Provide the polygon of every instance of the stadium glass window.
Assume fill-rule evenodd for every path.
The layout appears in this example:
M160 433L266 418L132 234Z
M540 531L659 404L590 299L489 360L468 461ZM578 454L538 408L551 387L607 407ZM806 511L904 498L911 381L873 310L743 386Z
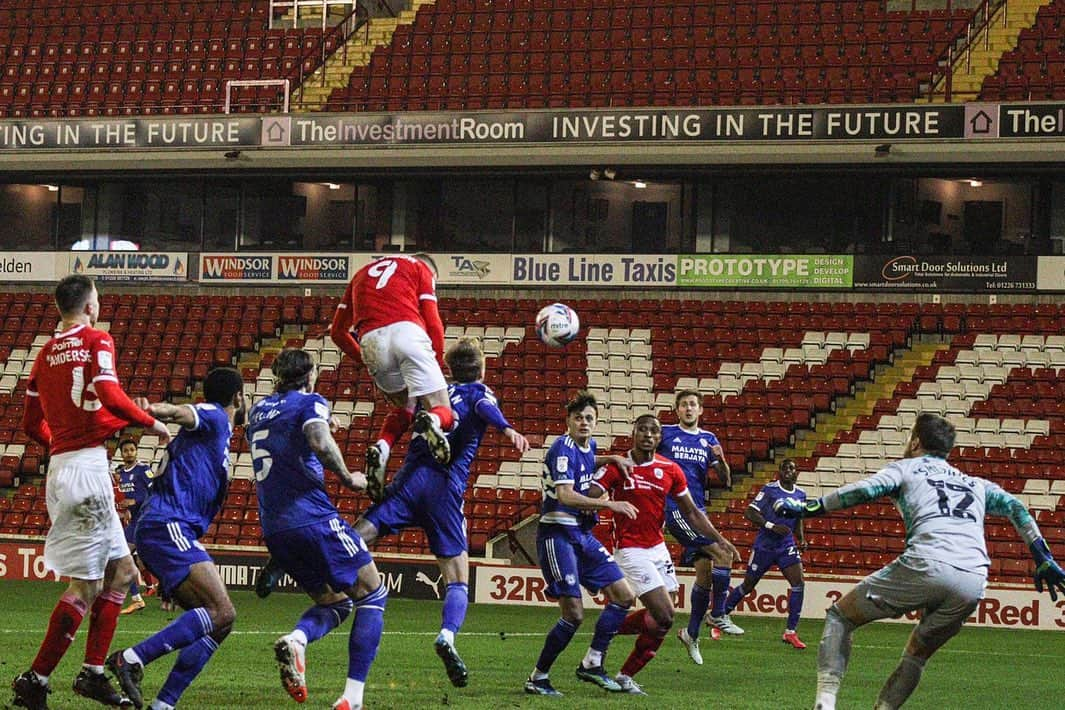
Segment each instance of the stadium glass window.
M247 182L243 185L240 214L238 249L295 250L305 248L304 234L308 205L308 195L294 193L292 181L283 179Z
M55 221L60 210L59 199L59 186L55 184L0 184L0 221L4 226L4 246L9 249L32 250L48 250L54 248L55 240Z
M203 183L204 189L204 214L202 239L205 250L231 251L236 249L240 218L241 190L239 183L228 181L208 181Z
M557 181L553 186L551 198L551 231L548 244L548 252L612 252L667 253L680 251L684 226L683 189L681 182L663 182L633 178L611 180L599 178L577 181Z
M304 201L305 214L297 219L296 231L301 234L304 248L326 251L376 250L379 233L387 240L389 216L380 212L379 188L373 184L333 181L304 181L292 183L292 194L295 199Z
M137 244L143 249L165 251L191 251L200 250L203 208L203 186L199 180L156 180L143 178L137 180L101 183L97 185L95 227L91 235L98 244L102 238L109 243L119 240Z

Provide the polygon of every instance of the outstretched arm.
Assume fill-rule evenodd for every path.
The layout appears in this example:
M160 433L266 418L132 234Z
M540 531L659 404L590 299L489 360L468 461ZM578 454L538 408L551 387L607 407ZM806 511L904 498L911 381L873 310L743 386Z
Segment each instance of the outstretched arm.
M198 425L198 415L192 405L185 404L181 405L174 405L167 403L161 402L149 405L147 410L153 417L164 422L172 423L176 423L186 429L195 429Z
M673 497L680 511L685 518L699 534L717 541L731 554L734 560L739 560L740 557L738 551L731 542L724 538L709 520L705 513L695 505L690 493L685 493Z
M352 288L350 282L342 298L338 305L330 329L330 336L333 341L344 353L357 362L361 362L361 351L359 345L350 332L353 322L353 315Z
M617 514L624 515L634 520L639 512L632 504L626 501L614 501L604 495L606 490L594 482L588 491L594 496L583 495L575 491L571 482L561 485L556 484L555 490L559 503L565 506L582 510L594 510L607 509Z
M1042 592L1045 584L1053 602L1056 601L1058 592L1065 594L1065 572L1056 562L1034 519L1022 502L996 485L992 484L988 488L985 502L987 514L1005 516L1009 519L1029 548L1036 565L1036 570L1033 577L1037 591Z
M321 420L312 420L305 425L303 430L309 446L315 453L324 466L335 473L346 487L356 491L365 490L367 483L364 473L350 473L340 450L330 431L328 422Z
M475 411L483 420L498 429L505 435L515 448L524 453L530 449L529 444L525 437L514 429L496 404L491 399L483 398L475 404Z
M822 497L801 502L788 498L783 498L776 501L773 506L774 512L787 517L815 517L829 512L859 505L882 497L896 494L901 486L901 468L892 464L873 475L859 481L845 485Z

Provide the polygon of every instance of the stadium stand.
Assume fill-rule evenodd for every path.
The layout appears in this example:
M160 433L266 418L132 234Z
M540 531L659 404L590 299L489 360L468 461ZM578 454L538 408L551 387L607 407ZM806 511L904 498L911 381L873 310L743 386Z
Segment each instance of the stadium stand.
M1061 27L1065 21L1065 2L1055 0L1039 7L1034 23L1019 32L1013 48L1003 53L994 71L983 80L979 96L981 100L1038 101L1059 98L1065 93L1065 44L1061 41L1065 35Z
M1065 388L1059 380L1065 361L1065 312L1054 304L952 304L737 301L682 301L670 326L657 325L662 300L576 300L571 302L594 327L564 350L547 349L524 324L522 314L536 311L534 299L442 298L448 341L467 334L483 338L488 358L487 377L516 428L529 436L534 450L521 457L495 432L487 434L467 496L471 549L482 555L489 540L538 512L542 453L559 433L565 397L577 387L590 387L603 403L598 439L620 451L629 445L632 411L655 410L668 422L675 388L698 387L705 395L704 425L720 435L738 480L733 491L717 490L709 508L714 521L740 545L749 545L755 533L741 515L749 498L787 455L798 461L801 485L813 496L871 472L899 453L917 410L939 411L951 418L960 433L953 457L963 469L996 481L1034 509L1049 539L1065 542L1065 470L1056 454L1065 443ZM211 364L237 364L252 398L271 391L270 363L283 346L302 346L314 352L323 366L317 389L332 402L342 428L336 437L349 460L359 460L384 413L375 408L372 384L362 368L343 358L325 335L337 299L328 297L126 294L103 296L101 321L117 336L121 376L131 394L155 398L192 396ZM36 350L54 326L46 294L4 293L0 297L6 313L0 333L0 447L0 487L0 534L41 535L48 526L39 479L44 453L20 432L24 381ZM861 573L881 565L903 545L901 521L886 502L856 509L856 525L836 520L808 521L811 572ZM232 442L234 478L224 509L205 540L216 545L259 545L260 535L249 452L239 434ZM1027 558L1006 525L993 523L988 530L994 581L1018 581L1029 573ZM411 531L378 547L385 552L426 554L423 534ZM328 487L342 513L354 519L369 502L330 482ZM157 462L162 453L154 437L142 435L139 444L142 458ZM607 540L611 522L605 518L598 531ZM401 441L394 456L406 453Z
M344 42L338 31L318 28L269 29L269 3L258 0L165 0L158 2L116 2L109 0L43 0L31 3L8 1L0 3L0 117L74 116L191 113L221 113L225 99L225 82L232 79L291 79L294 85L317 68L325 56ZM234 88L233 109L263 111L279 107L279 87Z
M326 110L421 110L499 108L720 105L914 101L929 89L949 46L965 35L973 12L967 9L890 12L877 0L708 3L616 0L599 4L584 0L512 0L490 3L473 0L441 0L420 8L411 25L400 25L388 43L375 50L367 66L354 69L347 86L334 89Z

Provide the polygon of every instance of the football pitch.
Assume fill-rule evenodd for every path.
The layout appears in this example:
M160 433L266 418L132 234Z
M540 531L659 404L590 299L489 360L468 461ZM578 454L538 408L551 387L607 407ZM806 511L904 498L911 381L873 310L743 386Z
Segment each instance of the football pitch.
M596 612L590 612L577 636L551 672L562 699L525 696L521 687L558 612L545 608L472 605L457 645L472 673L468 688L452 688L431 646L439 623L440 603L391 599L386 614L385 635L367 686L366 707L372 710L445 707L466 708L640 708L759 709L808 708L812 705L820 621L803 621L799 632L810 648L799 652L781 644L782 619L735 617L747 632L745 637L712 642L704 632L702 650L706 665L694 666L672 633L655 659L637 678L649 696L610 695L576 679L573 673L590 640ZM920 685L907 707L945 710L1065 708L1065 634L1051 632L967 628L931 661ZM238 618L233 632L183 698L181 707L213 710L298 707L280 687L271 644L291 628L309 602L302 594L276 594L262 601L249 592L233 592ZM0 707L7 707L11 697L7 684L32 661L61 584L5 581L0 587ZM856 632L850 668L838 703L841 709L872 707L881 684L895 666L911 626L878 623ZM308 648L308 708L329 708L344 687L350 618L341 628ZM83 655L86 621L69 653L52 678L51 709L88 707L69 688ZM175 614L162 612L152 597L147 610L121 618L113 648L131 645L175 618ZM143 686L146 700L160 687L174 660L171 654L147 668ZM632 647L633 636L618 636L607 658L607 669L615 672Z

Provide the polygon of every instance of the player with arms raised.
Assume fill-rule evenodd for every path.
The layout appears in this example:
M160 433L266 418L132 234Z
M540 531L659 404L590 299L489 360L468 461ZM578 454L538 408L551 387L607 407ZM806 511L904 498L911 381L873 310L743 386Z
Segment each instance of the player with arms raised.
M435 462L424 439L416 438L411 444L402 467L388 488L384 501L370 508L356 523L355 529L370 546L381 535L393 534L409 526L420 526L428 537L430 550L436 557L446 585L441 628L433 645L453 685L463 688L468 682L468 670L455 649L455 635L463 624L468 606L468 550L463 501L471 466L487 427L491 425L501 431L521 453L530 448L525 438L512 427L499 409L494 394L481 380L484 373L484 355L476 341L462 337L444 355L455 382L449 386L450 399L459 422L449 435L452 460L447 466Z
M445 435L455 422L443 373L444 329L438 310L435 289L436 267L427 254L397 255L380 258L361 268L351 280L337 308L330 330L331 339L353 360L364 362L376 385L395 407L384 422L377 442L367 450L367 474L372 498L380 500L388 456L392 446L414 420L414 431L425 435L435 460L446 464L450 457L449 443ZM421 404L421 410L414 414L416 404Z
M216 368L207 374L203 387L205 402L195 405L152 404L148 411L163 421L178 423L182 429L168 447L140 516L135 536L143 563L159 577L164 593L187 611L162 630L134 646L110 655L107 665L137 709L142 707L141 681L144 667L175 650L181 649L173 667L151 706L152 710L171 710L230 632L236 613L216 566L199 541L225 501L230 471L229 446L234 424L243 424L245 407L241 374L232 368Z
M54 294L61 317L60 332L41 349L31 370L24 407L23 427L30 438L50 450L46 490L47 505L51 525L44 544L45 567L71 580L52 613L45 636L31 669L14 679L15 704L32 709L47 707L48 679L67 650L85 616L91 612L84 666L74 682L74 692L107 705L129 702L114 689L102 671L127 589L137 575L116 507L105 441L130 423L150 429L165 442L170 438L167 428L129 399L117 379L114 344L108 333L94 328L101 308L93 280L78 274L61 279Z
M306 701L305 646L325 636L355 611L348 647L348 670L345 691L332 707L338 710L358 710L362 707L365 683L380 642L387 591L365 543L338 512L325 491L324 468L332 470L348 489L359 491L367 487L364 474L350 473L330 430L330 409L325 399L312 391L318 371L310 355L301 349L283 350L274 362L275 393L257 402L250 412L246 434L251 448L264 541L276 563L308 593L315 603L301 617L293 631L274 642L283 687L298 702Z
M953 424L938 414L919 414L901 460L860 481L845 485L826 496L804 503L786 497L775 504L780 513L808 518L888 496L901 511L906 528L906 548L897 560L869 576L829 608L819 649L816 706L820 710L833 710L849 657L853 630L872 621L922 609L922 618L911 634L900 663L880 691L875 710L892 710L902 706L917 686L927 660L961 629L984 595L990 563L984 536L985 515L1007 516L1031 550L1036 566L1034 578L1038 592L1048 585L1051 599L1056 601L1058 590L1065 592L1065 572L1057 565L1033 518L1020 501L990 481L965 474L945 461L956 439Z
M723 611L729 585L733 557L712 539L700 535L687 521L671 497L667 502L666 519L667 531L686 548L680 564L695 566L696 579L690 594L691 615L688 626L678 631L678 637L685 646L693 662L701 665L702 659L698 644L701 623L709 610L708 622L716 639L722 632L732 635L741 635L745 632ZM675 397L675 410L679 424L663 426L659 453L677 463L685 473L692 502L705 513L705 496L709 473L712 469L727 485L731 487L731 472L725 460L723 449L715 434L700 428L699 421L703 411L701 394L693 390L680 390Z
M566 404L567 435L554 441L545 458L543 476L543 505L537 533L537 550L548 596L558 600L562 616L549 632L535 667L523 687L529 695L562 696L550 683L548 674L553 663L569 644L583 620L582 586L592 594L602 590L609 600L599 617L590 647L576 671L577 677L614 693L623 689L604 671L604 656L634 600L633 593L616 561L591 532L597 521L596 510L609 509L617 516L636 517L637 511L630 503L588 497L597 468L612 461L624 468L631 468L631 462L616 456L598 456L592 435L597 421L598 406L594 396L582 390Z
M776 502L787 497L801 503L806 501L806 493L796 486L798 471L792 459L784 459L780 465L777 480L764 486L747 508L743 515L759 528L743 582L730 592L725 607L726 613L731 613L744 597L752 592L765 573L774 565L778 567L790 585L788 601L788 624L781 640L799 650L807 648L797 634L797 626L800 618L804 595L803 569L800 551L805 545L802 522L779 514L772 509Z
M738 554L733 546L721 536L691 497L685 474L675 462L655 453L662 439L662 426L653 414L644 414L636 419L633 430L633 447L629 454L634 464L631 473L626 474L614 464L608 464L592 484L588 496L595 498L609 492L616 501L631 503L638 513L635 518L615 518L615 558L644 608L627 616L619 632L623 634L638 634L634 648L615 679L623 691L634 694L645 694L632 677L654 658L673 622L675 596L679 587L672 560L662 534L668 498L674 501L676 509L683 519L701 537L712 541L731 556Z

